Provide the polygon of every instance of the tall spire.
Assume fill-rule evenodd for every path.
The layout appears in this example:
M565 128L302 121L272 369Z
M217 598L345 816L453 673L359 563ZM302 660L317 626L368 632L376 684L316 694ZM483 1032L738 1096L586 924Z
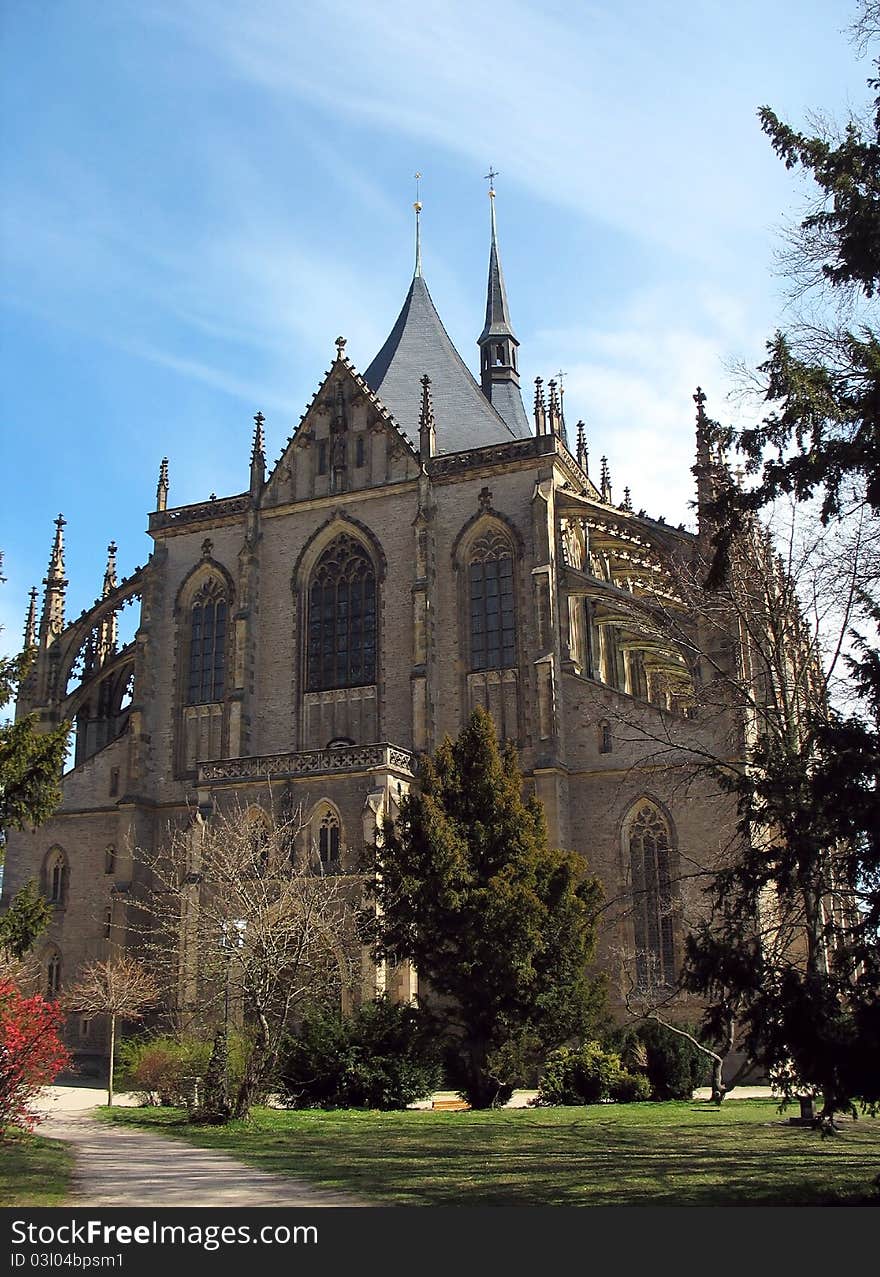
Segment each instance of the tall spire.
M37 605L38 591L34 586L29 593L29 603L24 630L24 648L27 650L35 647L37 643Z
M41 644L51 642L64 629L64 613L66 589L68 582L64 576L64 550L63 531L66 521L60 513L55 522L55 533L46 577L43 582L45 587L40 627L40 636Z
M481 364L481 384L483 392L509 426L521 437L530 432L521 397L517 350L519 343L512 329L505 283L500 261L497 232L494 179L498 174L491 166L488 174L490 210L490 248L485 325L478 340Z
M164 457L161 462L157 486L156 503L156 507L157 511L164 511L167 507L167 503L169 488L169 462L167 457Z
M420 200L420 186L421 174L418 170L414 175L416 183L416 199L413 205L415 212L415 255L414 278L418 278L422 276L420 231L420 215L422 208L422 203Z

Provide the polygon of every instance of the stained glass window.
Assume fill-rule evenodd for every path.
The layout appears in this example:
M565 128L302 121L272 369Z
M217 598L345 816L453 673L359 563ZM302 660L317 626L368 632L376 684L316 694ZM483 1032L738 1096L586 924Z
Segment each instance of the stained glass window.
M516 627L512 553L508 542L499 535L490 533L479 540L473 548L468 566L469 582L470 664L472 670L507 668L516 665Z
M199 704L220 701L224 698L227 618L227 603L221 588L211 579L197 594L192 607L191 618L187 704Z
M363 545L344 533L332 543L321 557L312 575L308 599L308 631L307 686L309 691L368 685L376 681L376 580L373 565Z
M667 822L651 803L642 803L630 827L629 849L632 880L637 984L643 988L673 985L675 977L673 899L670 873L669 832Z

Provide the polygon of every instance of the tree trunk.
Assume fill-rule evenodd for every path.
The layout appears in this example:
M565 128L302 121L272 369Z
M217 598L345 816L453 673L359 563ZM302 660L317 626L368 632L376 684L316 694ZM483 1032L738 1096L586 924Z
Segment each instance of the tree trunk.
M113 1012L110 1017L109 1069L108 1074L108 1106L113 1106L113 1077L115 1057L115 1046L116 1016Z

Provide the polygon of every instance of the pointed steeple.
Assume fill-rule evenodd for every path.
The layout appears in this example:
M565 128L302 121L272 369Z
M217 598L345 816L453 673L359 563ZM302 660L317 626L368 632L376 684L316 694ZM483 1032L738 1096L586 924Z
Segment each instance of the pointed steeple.
M264 423L265 419L262 413L258 411L253 418L255 425L252 447L250 466L250 488L252 495L257 495L261 492L265 478L266 464Z
M164 457L161 462L157 487L156 502L156 507L157 511L164 511L167 507L167 503L169 488L169 462L167 457Z
M41 645L47 645L64 629L64 613L67 582L64 576L64 552L63 531L66 521L60 513L55 522L56 529L46 577L43 582L45 587L40 625L40 637Z
M24 646L25 650L33 648L37 645L37 605L38 591L34 586L29 593L29 603L24 630Z
M490 168L489 178L490 220L491 235L485 324L478 341L480 349L481 385L485 395L516 434L522 436L528 433L528 425L521 397L517 350L519 344L511 326L508 302L498 247L495 202L494 177L498 175Z
M430 377L426 373L421 377L422 393L419 423L420 458L425 461L435 454L436 448L436 432L431 390Z

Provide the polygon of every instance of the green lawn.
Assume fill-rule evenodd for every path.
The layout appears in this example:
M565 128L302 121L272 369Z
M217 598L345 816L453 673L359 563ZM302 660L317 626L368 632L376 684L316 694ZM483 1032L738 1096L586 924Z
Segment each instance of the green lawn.
M62 1142L20 1132L13 1132L0 1142L0 1206L54 1206L62 1204L67 1194L73 1163L73 1156L71 1148Z
M147 1128L228 1152L267 1171L298 1176L323 1186L343 1189L379 1205L802 1205L880 1202L871 1185L880 1170L880 1120L865 1117L844 1123L841 1133L825 1140L810 1130L790 1126L771 1100L730 1100L719 1109L704 1102L467 1112L255 1111L250 1121L221 1128L190 1126L179 1112L166 1109L101 1109L106 1120Z

